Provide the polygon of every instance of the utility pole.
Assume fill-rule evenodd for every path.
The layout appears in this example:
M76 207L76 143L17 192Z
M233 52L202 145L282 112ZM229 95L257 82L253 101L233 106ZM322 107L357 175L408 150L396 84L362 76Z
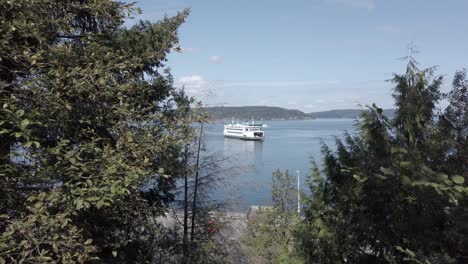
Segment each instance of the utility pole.
M300 173L298 169L297 171L297 202L298 206L297 209L298 215L300 218Z

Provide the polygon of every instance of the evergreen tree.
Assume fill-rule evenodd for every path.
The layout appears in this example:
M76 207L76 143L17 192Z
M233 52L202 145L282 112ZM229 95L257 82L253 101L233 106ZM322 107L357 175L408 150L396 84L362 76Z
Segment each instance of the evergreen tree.
M435 108L442 95L440 91L442 76L434 76L434 68L420 70L414 58L410 55L406 73L395 74L393 80L395 86L393 94L397 108L395 119L388 120L381 109L374 105L361 115L357 129L358 135L345 134L344 140L336 140L336 152L324 145L323 151L324 157L323 170L314 165L314 176L310 182L311 195L306 205L306 218L296 233L299 247L310 262L334 263L339 262L364 263L399 263L405 261L437 263L464 263L466 254L466 226L461 221L466 215L466 185L463 175L467 174L463 149L455 147L464 144L463 133L467 125L463 122L466 110L462 95L466 85L464 73L457 73L454 83L454 89L449 95L450 104L443 116L438 115Z
M452 83L453 89L448 93L447 97L449 104L441 118L440 122L440 126L445 133L446 138L452 140L449 144L449 149L444 152L448 152L448 159L442 164L451 164L446 168L447 173L456 174L462 174L468 172L468 82L466 69L455 73L453 84Z

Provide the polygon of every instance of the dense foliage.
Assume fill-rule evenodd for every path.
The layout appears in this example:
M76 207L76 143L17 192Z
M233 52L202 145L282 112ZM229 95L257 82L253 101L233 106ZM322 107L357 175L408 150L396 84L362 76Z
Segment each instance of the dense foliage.
M446 96L439 91L444 78L434 75L435 68L419 69L414 58L410 57L406 72L402 74L395 74L392 81L395 85L393 95L397 109L393 119L386 118L381 109L374 105L361 115L357 135L347 134L343 140L337 139L335 152L327 146L323 147L323 170L314 165L313 174L309 184L312 194L307 200L304 222L297 227L298 247L303 253L309 263L399 263L407 261L413 263L466 263L468 259L468 226L466 222L468 209L467 204L468 190L465 179L468 175L468 150L467 87L466 71L456 72L452 91ZM449 105L443 112L437 111L436 106L444 96L448 99Z
M295 202L290 198L292 193L297 193L289 173L276 172L273 177L273 199L275 206L249 221L244 244L253 263L382 263L466 263L468 259L468 188L465 180L468 175L468 80L465 70L456 72L450 93L440 93L444 78L435 75L435 68L419 69L414 57L410 56L405 74L395 74L391 81L396 85L393 91L396 109L393 117L386 116L383 110L373 105L360 114L356 133L346 133L342 139L336 139L336 147L323 146L323 163L320 167L314 162L311 176L307 182L309 195L303 195L304 211L302 220L295 218L291 208L284 206ZM436 108L442 99L448 100L448 106L442 111Z
M197 137L190 125L195 120L190 111L193 101L180 90L173 88L171 74L163 67L167 54L177 47L177 30L187 15L188 10L155 23L142 22L128 29L123 27L124 19L136 11L131 4L108 0L32 1L14 1L0 0L0 177L0 261L29 263L50 262L66 263L92 261L101 262L176 262L180 247L175 241L178 235L160 227L155 218L163 214L174 198L173 192L177 177L187 175L181 151Z
M273 173L272 180L272 195L273 207L260 207L258 211L253 211L249 217L248 222L248 226L243 238L243 243L248 263L281 263L285 264L290 263L302 263L302 257L291 249L294 244L293 231L293 227L299 223L299 218L297 212L297 190L295 186L296 178L287 171L283 172L278 170Z

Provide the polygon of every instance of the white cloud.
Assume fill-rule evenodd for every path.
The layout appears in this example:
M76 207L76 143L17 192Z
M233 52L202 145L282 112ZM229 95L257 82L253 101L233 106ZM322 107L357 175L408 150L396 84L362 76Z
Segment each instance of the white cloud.
M357 8L366 9L369 11L372 11L376 6L376 1L374 0L326 0L327 2L336 3L337 3L350 6Z
M221 63L223 60L224 59L220 56L214 55L212 56L211 56L207 59L211 62L216 63Z
M184 87L187 92L192 95L195 95L203 93L206 90L208 82L201 76L199 75L191 75L189 76L185 76L180 78L175 82L175 86L180 87Z

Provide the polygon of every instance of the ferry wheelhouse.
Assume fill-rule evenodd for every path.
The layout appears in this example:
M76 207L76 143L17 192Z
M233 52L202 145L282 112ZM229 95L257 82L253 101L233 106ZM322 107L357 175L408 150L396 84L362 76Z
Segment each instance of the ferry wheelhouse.
M237 124L232 123L224 126L224 131L223 133L225 137L229 137L242 139L247 140L264 140L264 134L263 125L261 124L256 124L252 121L251 123L243 123L245 124L235 123Z

